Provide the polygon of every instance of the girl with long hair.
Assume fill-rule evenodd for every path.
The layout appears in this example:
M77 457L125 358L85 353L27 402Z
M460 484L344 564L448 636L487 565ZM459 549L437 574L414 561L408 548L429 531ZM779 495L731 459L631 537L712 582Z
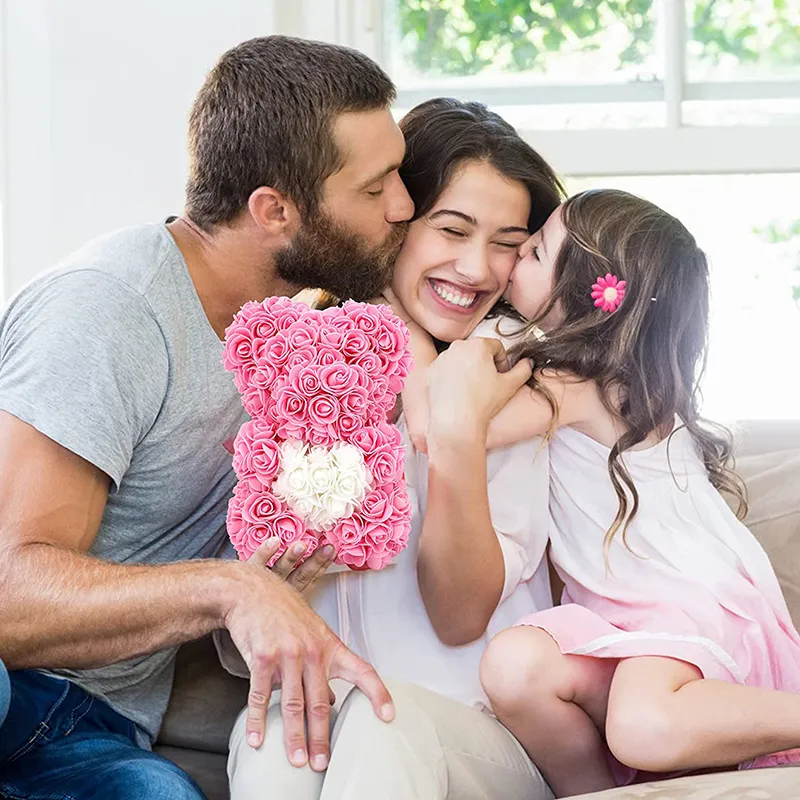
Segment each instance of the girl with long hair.
M797 761L800 733L800 641L766 553L718 493L731 490L743 502L742 485L727 466L731 448L723 430L704 421L699 414L699 383L705 361L709 307L708 267L705 256L683 224L653 204L623 192L598 189L569 198L523 247L505 297L530 323L508 355L516 365L510 373L496 370L499 342L479 339L454 343L428 369L431 428L427 449L483 447L544 434L550 441L550 559L564 586L561 606L531 614L493 639L482 659L481 679L496 716L514 733L558 797L597 791L641 778L641 773L677 773L734 766L753 767ZM492 419L519 382L530 379Z

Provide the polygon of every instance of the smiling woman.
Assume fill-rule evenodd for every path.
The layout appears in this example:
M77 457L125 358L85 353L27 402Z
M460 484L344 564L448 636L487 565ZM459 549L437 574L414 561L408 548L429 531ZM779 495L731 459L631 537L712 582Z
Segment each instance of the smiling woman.
M406 138L406 154L400 173L415 204L415 215L395 267L393 290L411 318L435 338L447 342L467 337L504 292L517 250L529 231L537 230L559 202L561 186L551 168L503 119L477 103L465 103L440 97L414 108L399 124Z

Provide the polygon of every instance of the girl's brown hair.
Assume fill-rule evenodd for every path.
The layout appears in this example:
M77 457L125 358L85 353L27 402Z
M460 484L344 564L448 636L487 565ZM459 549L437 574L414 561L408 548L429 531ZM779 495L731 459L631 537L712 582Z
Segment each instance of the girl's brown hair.
M605 537L606 550L621 527L624 542L628 526L638 512L639 496L620 455L656 432L663 435L672 430L676 413L695 439L713 485L738 497L740 516L747 512L742 482L727 466L731 455L731 438L728 430L703 420L699 413L699 383L705 368L709 309L709 275L706 257L686 228L677 219L651 203L624 191L595 189L571 197L562 206L562 219L566 234L554 264L554 284L551 297L529 325L537 327L558 304L563 323L540 340L531 335L513 350L512 358L531 358L534 364L595 381L606 409L621 422L625 430L609 453L608 471L619 501L618 513ZM598 277L610 272L626 282L626 295L613 315L596 308L590 292ZM534 375L530 385L546 398L552 409L556 426L557 406L553 397Z

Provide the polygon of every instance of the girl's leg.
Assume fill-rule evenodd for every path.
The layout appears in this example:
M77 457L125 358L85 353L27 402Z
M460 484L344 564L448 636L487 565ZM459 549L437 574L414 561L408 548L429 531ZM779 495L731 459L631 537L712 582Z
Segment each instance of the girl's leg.
M800 746L800 695L704 679L698 669L684 662L658 657L638 657L620 662L612 682L608 705L606 736L610 749L621 762L635 769L660 772L731 766L757 757Z
M514 734L543 775L557 797L594 792L616 786L609 767L606 748L600 731L604 728L609 690L617 661L563 655L554 640L540 628L520 626L502 632L491 641L481 663L481 681L498 719Z

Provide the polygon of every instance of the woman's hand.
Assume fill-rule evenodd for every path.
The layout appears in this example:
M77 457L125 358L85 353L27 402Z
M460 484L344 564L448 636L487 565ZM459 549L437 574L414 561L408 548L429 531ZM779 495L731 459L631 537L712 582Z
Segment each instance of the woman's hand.
M335 550L331 545L326 545L316 551L300 565L299 561L306 555L307 547L304 543L296 542L286 550L271 568L272 573L285 581L302 594L308 598L333 561ZM248 560L248 562L267 568L268 563L282 545L278 536L264 541Z
M447 350L439 356L429 369L428 378L430 415L429 440L441 437L449 439L478 436L484 443L490 420L530 378L532 373L530 363L524 359L510 369L504 347L498 339L475 338L470 340L453 342Z

